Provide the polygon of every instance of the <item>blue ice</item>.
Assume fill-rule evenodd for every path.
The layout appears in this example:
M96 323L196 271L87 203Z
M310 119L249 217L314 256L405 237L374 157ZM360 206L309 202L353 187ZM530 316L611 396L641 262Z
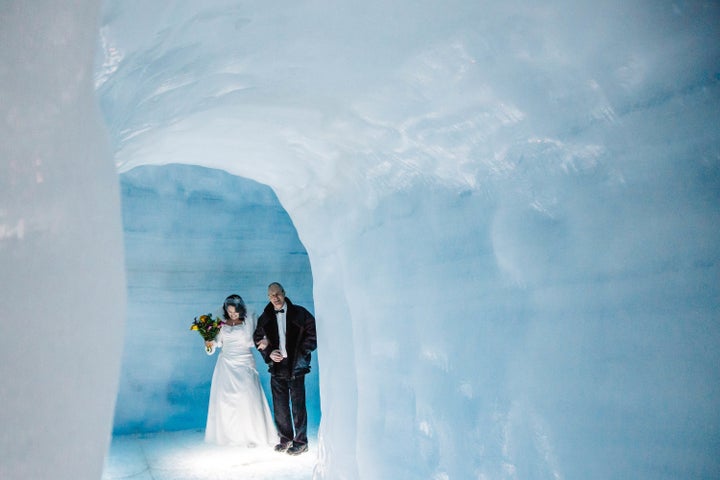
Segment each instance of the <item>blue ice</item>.
M202 168L269 186L291 221L312 272L312 303L318 322L318 387L321 409L312 476L316 479L700 479L720 477L720 351L720 131L720 7L717 2L581 1L318 2L308 1L249 3L226 0L162 3L81 0L69 8L47 1L10 0L0 8L0 117L3 122L0 146L0 263L3 274L1 338L17 339L12 320L34 312L31 341L9 341L3 349L0 423L3 478L98 478L110 437L118 383L123 395L121 332L136 312L123 295L126 286L119 181L137 168L188 165L177 181L193 186ZM133 428L149 428L190 407L162 403ZM137 362L168 364L173 358L156 348L139 350ZM87 323L82 340L66 326L102 310L102 323ZM185 260L194 269L219 253L203 242L204 253L191 252ZM141 242L131 255L151 256L153 244ZM36 314L38 294L55 315ZM37 463L24 461L30 444Z

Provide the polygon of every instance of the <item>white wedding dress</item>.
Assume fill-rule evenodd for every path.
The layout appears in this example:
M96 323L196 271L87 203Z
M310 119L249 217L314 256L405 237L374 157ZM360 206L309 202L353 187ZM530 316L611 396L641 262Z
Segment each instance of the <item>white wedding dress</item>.
M245 318L245 323L237 326L223 325L214 342L213 348L207 354L213 354L216 347L221 348L212 377L207 421L204 441L220 445L243 446L249 447L274 445L279 439L267 401L261 386L252 351L255 347L252 338L256 321L251 314Z

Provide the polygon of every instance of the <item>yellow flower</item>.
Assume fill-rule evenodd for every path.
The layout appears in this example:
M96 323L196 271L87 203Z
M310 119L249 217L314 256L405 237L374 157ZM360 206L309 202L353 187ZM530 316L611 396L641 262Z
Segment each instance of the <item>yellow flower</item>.
M197 331L198 330L198 326L194 324L193 324L190 329L193 330Z

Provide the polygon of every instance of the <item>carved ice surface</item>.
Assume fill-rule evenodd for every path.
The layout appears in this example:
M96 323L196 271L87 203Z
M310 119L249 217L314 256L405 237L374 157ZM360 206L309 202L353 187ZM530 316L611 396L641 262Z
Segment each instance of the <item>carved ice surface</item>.
M3 358L0 477L25 479L29 445L40 449L34 472L52 472L57 479L96 478L111 427L112 398L120 364L122 265L120 217L110 158L122 175L139 166L183 164L222 170L272 187L309 256L319 334L318 362L321 411L316 479L698 479L720 477L720 349L720 41L720 5L711 1L479 1L251 2L231 0L160 2L114 0L103 4L100 25L95 24L96 2L8 1L0 7L0 252ZM93 357L79 357L77 335L65 327L77 311L103 314L88 327ZM108 135L99 133L91 96L94 84ZM34 320L19 342L11 320L21 315ZM98 45L94 76L89 50ZM109 327L111 339L96 334Z

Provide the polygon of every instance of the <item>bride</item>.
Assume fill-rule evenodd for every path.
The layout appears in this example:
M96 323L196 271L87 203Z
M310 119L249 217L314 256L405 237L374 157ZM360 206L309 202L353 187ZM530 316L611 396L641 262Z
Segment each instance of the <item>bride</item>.
M229 295L223 305L224 323L214 340L206 342L207 352L211 356L217 348L221 348L215 367L212 379L205 436L206 442L222 445L243 446L252 447L273 445L279 440L266 398L261 386L252 351L254 347L253 336L256 320L253 315L248 315L244 302L239 295Z

